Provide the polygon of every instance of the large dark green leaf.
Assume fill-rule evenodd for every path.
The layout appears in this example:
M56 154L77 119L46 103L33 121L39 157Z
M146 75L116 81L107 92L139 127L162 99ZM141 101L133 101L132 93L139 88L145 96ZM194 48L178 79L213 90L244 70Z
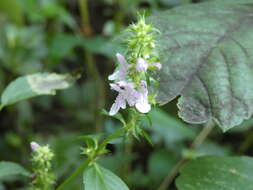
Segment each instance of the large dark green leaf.
M152 23L161 31L158 37L158 50L160 54L163 67L160 73L160 86L158 100L161 104L165 104L178 96L181 96L178 104L180 117L190 123L204 123L210 119L214 119L224 131L225 131L241 123L244 119L248 119L252 115L253 109L253 6L251 6L252 0L244 0L240 1L236 0L218 0L209 2L184 6L160 13L151 18Z
M205 157L201 157L194 160L190 161L181 169L180 173L181 175L176 179L176 184L179 190L253 190L253 159L248 157L238 157L216 156L207 156Z
M102 167L97 164L95 164L86 169L83 176L84 178L84 184L85 190L129 190L128 188L122 180L110 171Z

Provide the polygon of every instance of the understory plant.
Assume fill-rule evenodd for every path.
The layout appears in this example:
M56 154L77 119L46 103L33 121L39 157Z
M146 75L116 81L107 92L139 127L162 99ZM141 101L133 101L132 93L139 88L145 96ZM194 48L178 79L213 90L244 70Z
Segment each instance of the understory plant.
M69 185L82 175L82 188L86 190L130 190L127 176L121 179L100 162L104 158L113 153L109 145L119 142L140 144L147 141L152 147L154 138L151 138L149 129L153 127L152 112L156 111L158 107L178 98L179 117L184 121L193 125L205 124L199 134L195 136L187 149L183 151L177 163L173 166L156 190L176 189L181 190L253 190L253 158L244 156L226 156L210 155L206 152L203 157L197 150L217 125L224 133L240 124L245 120L251 118L253 111L253 32L253 0L214 0L198 4L191 4L156 13L147 18L140 13L136 22L132 24L118 37L123 44L117 44L119 50L115 56L116 67L113 73L108 76L107 82L115 98L109 109L97 110L106 117L117 121L122 125L109 133L86 134L78 138L85 144L80 153L83 161L77 169L62 179L57 179L57 174L53 172L55 152L49 145L35 142L37 140L31 142L31 172L25 169L19 165L11 162L0 162L0 182L9 176L20 175L29 179L26 188L32 190L60 190L69 189ZM19 101L42 95L55 95L57 90L62 90L71 87L79 77L79 74L63 74L40 72L19 77L8 85L4 90L1 97L0 110ZM90 26L85 16L87 7L81 3L84 26ZM88 65L96 80L101 82L98 72L92 65ZM175 149L182 149L175 143L168 144ZM246 146L252 145L251 138L245 142ZM88 50L85 58L92 60ZM89 36L92 31L85 32L84 36Z

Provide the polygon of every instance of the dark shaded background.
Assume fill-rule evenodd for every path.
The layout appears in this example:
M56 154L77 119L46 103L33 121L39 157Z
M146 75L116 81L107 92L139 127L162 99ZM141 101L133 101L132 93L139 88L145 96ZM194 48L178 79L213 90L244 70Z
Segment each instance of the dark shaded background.
M78 136L103 132L111 132L120 126L117 122L100 114L102 108L109 109L116 95L109 90L107 76L114 70L114 54L122 50L114 40L126 26L135 21L137 11L144 10L149 14L189 3L199 3L195 0L70 0L0 0L0 92L11 81L19 76L36 72L75 72L82 69L82 77L74 86L67 90L58 92L56 96L45 96L21 102L15 105L5 108L0 115L0 160L13 161L24 165L27 169L31 169L30 162L30 150L29 143L33 140L43 144L50 144L55 153L54 167L59 183L73 171L85 157L80 154L80 147L85 144ZM191 152L187 149L202 126L191 126L178 119L176 101L172 101L161 110L155 110L150 115L153 120L153 125L147 129L151 136L154 143L153 148L144 140L139 141L133 140L128 142L122 139L107 147L112 151L108 156L100 160L103 166L110 169L122 177L132 190L155 190L183 154L194 157L207 154L215 154L232 155L241 154L252 155L253 132L251 128L253 120L247 121L238 127L224 134L217 128L196 152ZM26 187L28 180L12 178L0 185L1 190L21 189ZM82 181L81 176L68 189L82 189Z

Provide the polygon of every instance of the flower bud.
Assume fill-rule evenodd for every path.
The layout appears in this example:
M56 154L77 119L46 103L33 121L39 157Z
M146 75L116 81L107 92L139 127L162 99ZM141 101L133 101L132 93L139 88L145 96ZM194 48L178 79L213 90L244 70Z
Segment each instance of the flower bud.
M31 142L30 144L32 151L36 151L40 146L39 144L35 142Z

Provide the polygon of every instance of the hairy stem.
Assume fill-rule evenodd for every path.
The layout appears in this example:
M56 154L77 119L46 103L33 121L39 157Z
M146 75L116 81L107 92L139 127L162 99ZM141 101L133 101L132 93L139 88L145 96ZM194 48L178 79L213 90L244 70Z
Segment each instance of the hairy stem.
M180 169L188 160L187 158L182 158L176 165L163 181L157 190L164 190L168 189L174 180L176 176L177 176ZM193 151L197 149L205 140L210 133L214 127L214 123L210 121L211 122L208 122L195 139L192 143L190 147L191 150Z
M125 141L124 154L126 157L132 154L134 144L134 140L135 140L131 134L129 137L130 138L125 138ZM131 160L127 159L125 163L124 164L121 169L122 171L121 170L123 178L123 179L127 179L129 175L131 172Z

